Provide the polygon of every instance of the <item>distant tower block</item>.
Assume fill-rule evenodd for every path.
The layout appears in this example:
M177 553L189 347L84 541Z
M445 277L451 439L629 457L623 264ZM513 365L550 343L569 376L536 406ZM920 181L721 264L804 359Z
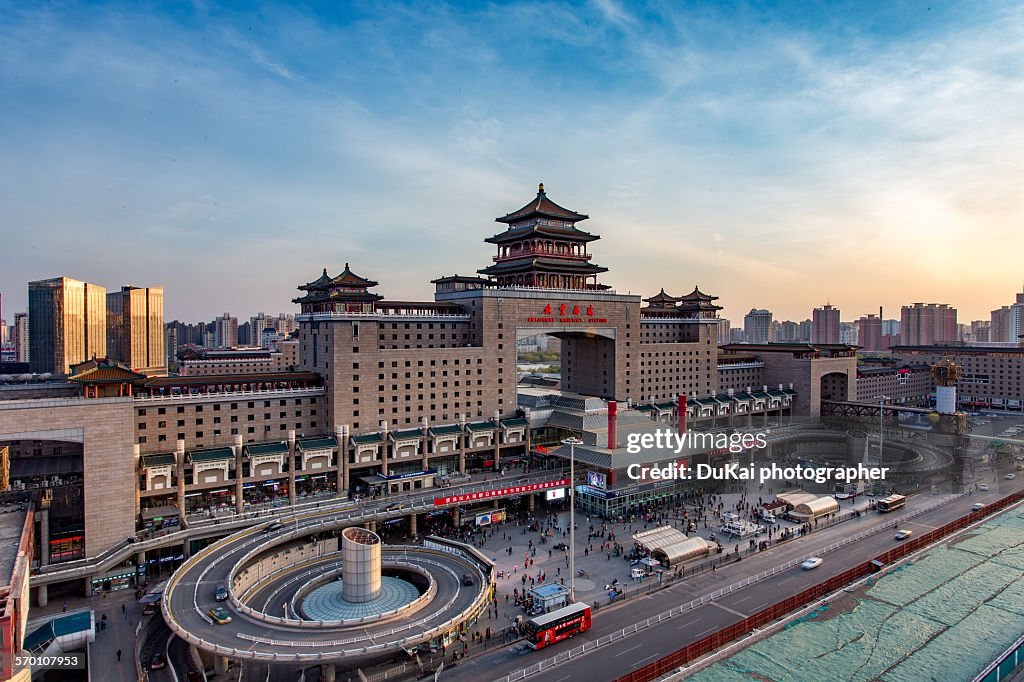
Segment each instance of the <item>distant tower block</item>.
M359 603L371 601L379 595L381 588L381 541L378 535L371 531L356 527L348 527L342 533L342 557L343 561L342 578L342 599L352 603Z

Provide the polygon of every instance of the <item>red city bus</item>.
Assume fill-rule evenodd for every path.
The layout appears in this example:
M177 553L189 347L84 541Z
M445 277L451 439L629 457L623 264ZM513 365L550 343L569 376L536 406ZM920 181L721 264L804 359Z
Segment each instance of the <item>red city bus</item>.
M528 620L525 624L527 644L534 649L539 649L576 635L589 629L592 623L590 606L585 603L578 602Z

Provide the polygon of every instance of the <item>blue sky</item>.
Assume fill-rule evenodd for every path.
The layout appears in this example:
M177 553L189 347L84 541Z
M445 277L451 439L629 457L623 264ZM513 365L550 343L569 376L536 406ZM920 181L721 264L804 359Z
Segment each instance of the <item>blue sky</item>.
M1024 6L1015 2L929 3L626 3L591 0L577 3L325 3L321 5L7 3L0 6L0 281L7 321L26 304L26 281L63 274L114 288L126 284L166 286L166 319L207 320L226 310L239 315L294 310L295 286L351 262L354 270L381 282L379 292L392 299L430 298L429 278L486 267L493 252L482 240L501 228L493 219L526 203L543 181L553 200L592 217L580 226L603 236L593 247L594 261L611 268L602 280L624 293L687 292L696 284L718 296L735 324L750 307L769 307L779 319L802 319L828 299L848 318L915 301L952 302L966 322L1012 300L1024 280Z

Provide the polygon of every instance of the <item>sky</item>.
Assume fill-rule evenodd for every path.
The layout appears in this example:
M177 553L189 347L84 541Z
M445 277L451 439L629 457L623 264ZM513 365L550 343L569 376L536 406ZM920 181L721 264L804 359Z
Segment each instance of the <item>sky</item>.
M485 268L496 251L482 240L504 228L493 219L527 204L542 181L552 201L590 216L579 228L602 235L591 247L593 261L610 269L600 280L622 293L686 293L696 285L717 297L734 325L753 307L771 309L777 319L801 320L826 301L840 308L844 320L918 301L954 304L962 322L987 318L991 309L1011 303L1024 282L1024 4L1017 2L650 2L386 2L226 4L198 1L166 4L5 2L0 5L0 286L6 319L26 307L27 281L65 275L115 289L124 284L165 287L165 319L208 320L222 313L295 312L296 285L345 267L382 283L376 291L392 299L431 299L434 277Z

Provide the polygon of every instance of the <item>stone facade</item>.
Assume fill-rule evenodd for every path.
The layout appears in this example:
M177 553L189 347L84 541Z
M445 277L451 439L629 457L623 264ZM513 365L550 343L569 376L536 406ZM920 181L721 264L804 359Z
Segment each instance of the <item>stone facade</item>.
M26 401L0 401L0 441L32 439L64 440L83 443L85 531L85 550L87 556L93 556L135 534L135 523L138 501L138 487L134 476L135 464L133 449L133 400L129 398L109 398L105 399L69 399Z

